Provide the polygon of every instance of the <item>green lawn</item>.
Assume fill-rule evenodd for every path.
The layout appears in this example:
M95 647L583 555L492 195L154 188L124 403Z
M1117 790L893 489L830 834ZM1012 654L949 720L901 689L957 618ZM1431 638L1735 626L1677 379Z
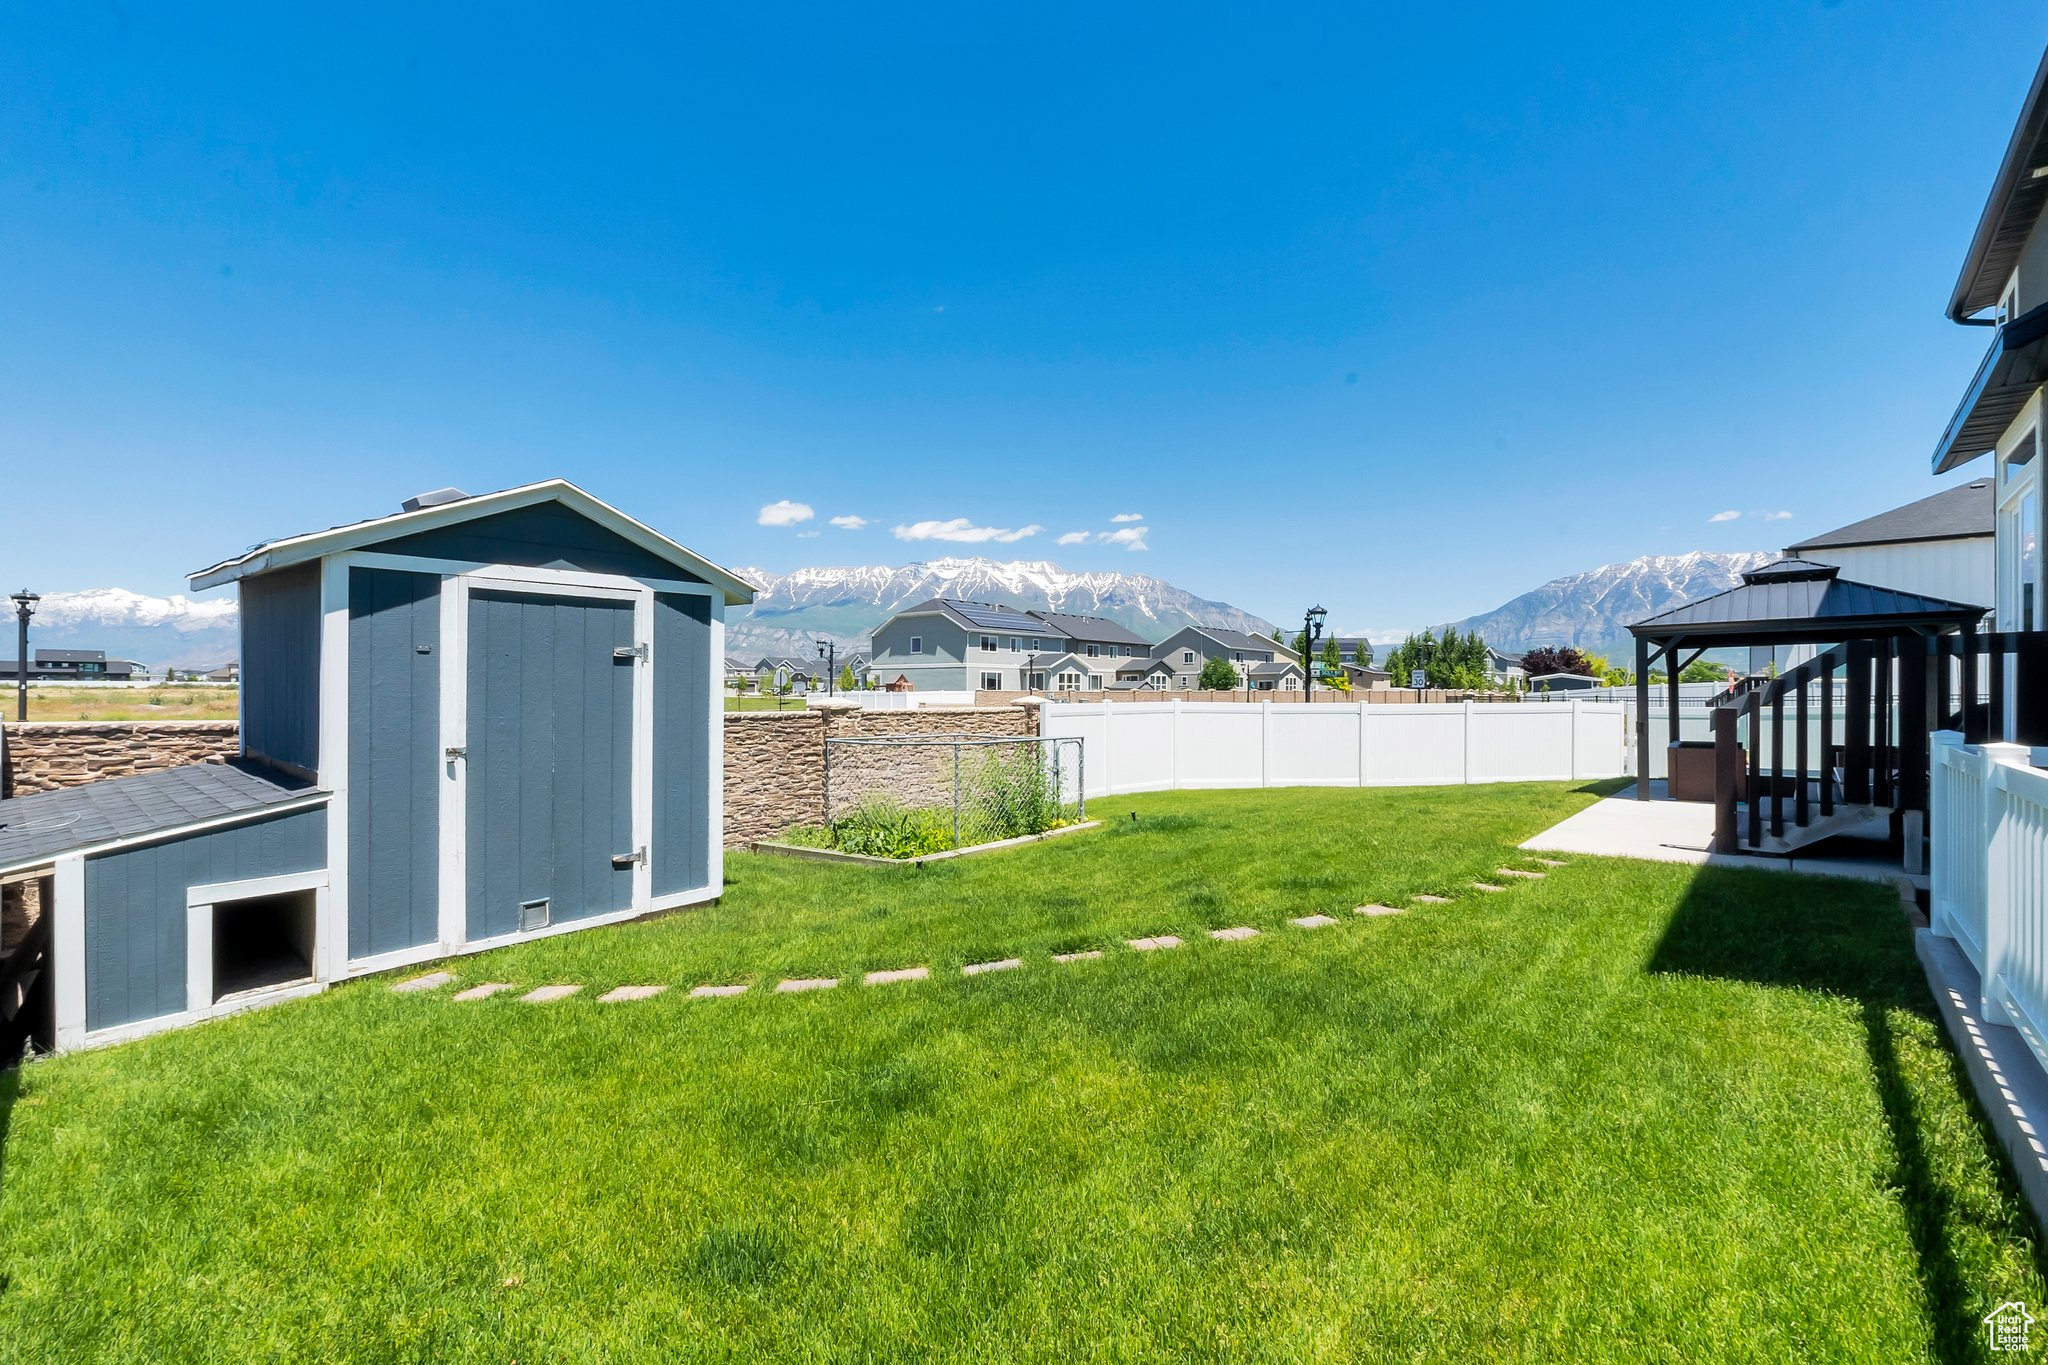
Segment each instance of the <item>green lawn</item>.
M1590 798L1559 785L1467 789L1184 794L1095 802L1103 830L916 871L733 857L722 905L459 961L464 981L585 982L584 996L554 1006L390 994L381 982L108 1051L38 1063L0 1085L0 1360L1124 1360L1952 1360L1980 1351L1974 1319L2008 1297L2043 1305L2040 1245L1944 1045L1892 893L1856 884L1586 859L1497 895L1469 889L1522 839ZM785 975L849 977L835 992L599 1005L589 995L621 982L773 981ZM1351 906L1442 893L1455 902L1368 921ZM931 965L924 982L862 988L861 970ZM1165 932L1189 939L1182 949L1137 955L1121 939ZM1024 969L962 979L959 964L1010 955ZM1204 931L1240 923L1265 931L1250 942L1213 943ZM1104 959L1058 965L1047 954L1094 945ZM1318 910L1342 923L1306 932L1285 921Z

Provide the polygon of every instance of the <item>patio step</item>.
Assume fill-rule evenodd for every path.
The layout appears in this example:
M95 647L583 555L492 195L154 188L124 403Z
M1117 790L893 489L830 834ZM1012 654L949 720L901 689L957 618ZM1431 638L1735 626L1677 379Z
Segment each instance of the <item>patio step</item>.
M1875 820L1888 818L1892 811L1889 807L1868 805L1836 806L1833 814L1823 818L1814 810L1806 827L1794 825L1791 804L1788 800L1784 835L1775 837L1770 831L1770 810L1767 804L1762 811L1763 833L1759 843L1751 846L1747 837L1749 814L1746 805L1737 808L1738 852L1772 855L1784 855L1825 839L1855 832L1861 827Z

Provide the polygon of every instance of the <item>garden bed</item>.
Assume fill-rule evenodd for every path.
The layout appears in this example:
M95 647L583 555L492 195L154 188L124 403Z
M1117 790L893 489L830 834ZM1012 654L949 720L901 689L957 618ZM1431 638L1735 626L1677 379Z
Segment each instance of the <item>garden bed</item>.
M890 857L844 851L826 846L776 841L756 841L751 845L752 851L821 861L880 866L921 865L926 862L952 859L1040 842L1047 839L1098 828L1100 821L1088 820L1033 833L961 847L949 848L926 854Z

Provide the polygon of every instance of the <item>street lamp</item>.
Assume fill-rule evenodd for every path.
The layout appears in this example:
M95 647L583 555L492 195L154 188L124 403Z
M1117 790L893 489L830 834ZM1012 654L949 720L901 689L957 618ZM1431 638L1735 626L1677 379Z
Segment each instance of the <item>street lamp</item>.
M828 685L828 697L836 694L836 646L833 641L821 639L816 641L819 657L827 662L826 674Z
M1305 701L1312 701L1313 681L1313 663L1314 651L1323 631L1324 623L1327 613L1320 605L1309 608L1305 613L1303 634L1304 646L1302 663L1304 674Z
M39 596L25 588L10 596L15 605L18 622L18 720L25 722L27 718L28 698L28 638L29 622L34 612L35 604L40 600Z

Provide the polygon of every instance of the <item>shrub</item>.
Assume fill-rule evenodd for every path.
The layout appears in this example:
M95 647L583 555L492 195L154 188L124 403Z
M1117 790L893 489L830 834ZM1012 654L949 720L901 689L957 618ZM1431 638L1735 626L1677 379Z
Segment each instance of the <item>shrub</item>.
M963 813L973 824L972 842L986 842L1045 832L1061 823L1060 797L1036 745L1020 745L1011 752L990 754L962 796L969 809Z
M940 808L907 808L888 798L870 798L830 824L831 846L843 852L893 859L911 859L951 849L954 843L951 812Z
M1230 661L1219 656L1208 659L1202 667L1197 683L1199 689L1207 691L1233 691L1242 684L1238 671Z

